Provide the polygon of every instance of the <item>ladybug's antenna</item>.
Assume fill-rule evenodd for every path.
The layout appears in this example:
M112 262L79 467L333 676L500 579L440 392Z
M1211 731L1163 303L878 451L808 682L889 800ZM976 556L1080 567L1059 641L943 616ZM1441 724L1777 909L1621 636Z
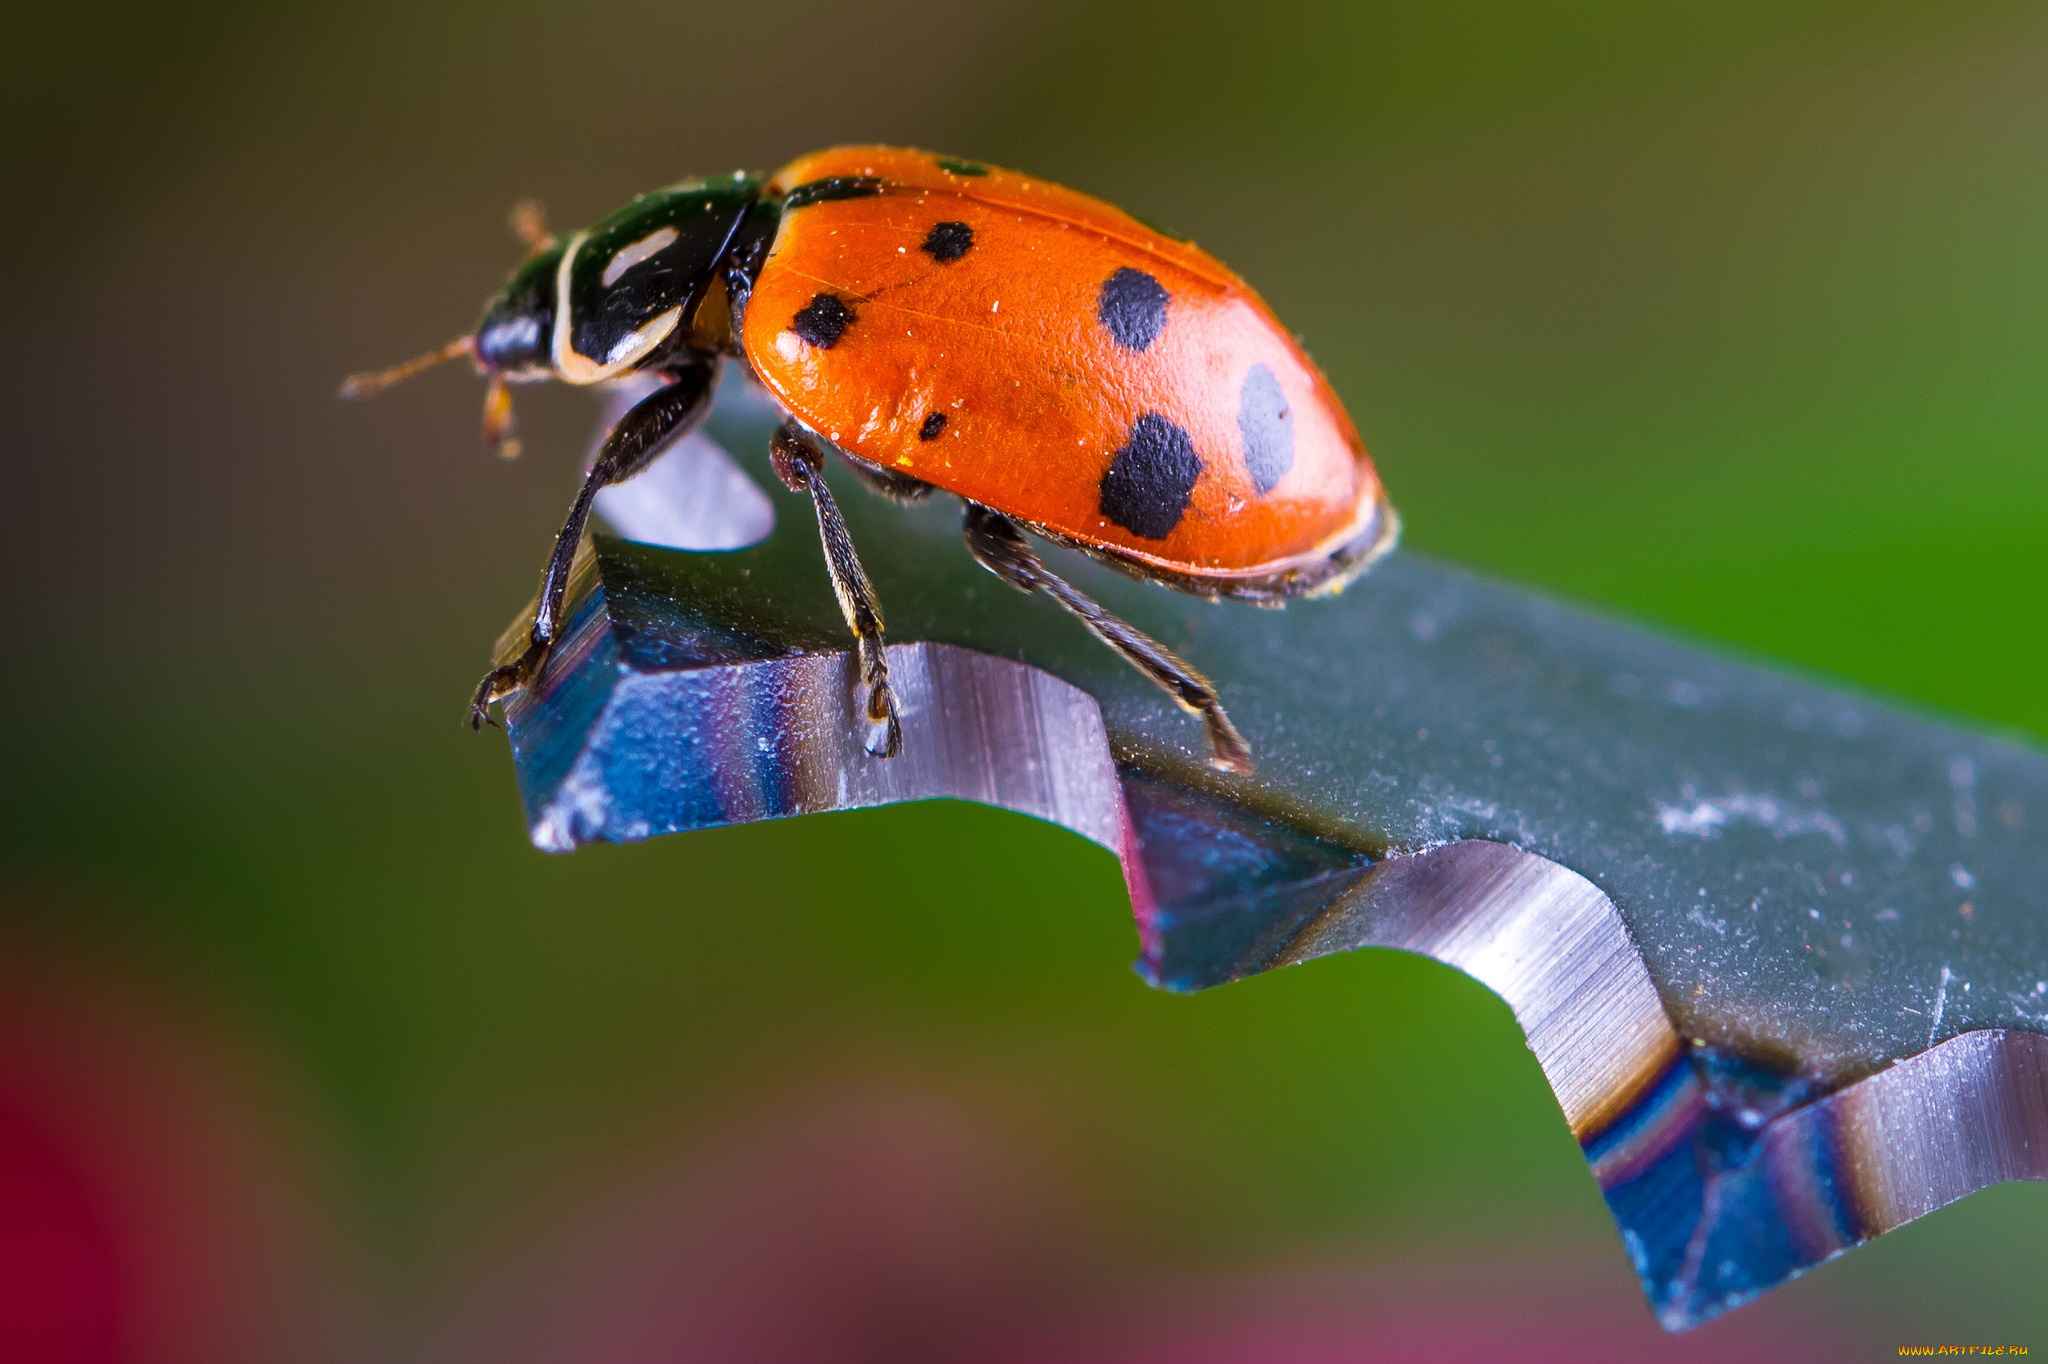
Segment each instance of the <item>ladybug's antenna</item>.
M509 214L509 223L514 233L527 249L530 257L539 254L554 245L557 239L547 226L545 205L537 199L527 198L517 202Z
M341 388L341 396L346 399L367 397L444 362L474 353L475 337L466 334L435 350L384 370L358 373L347 378Z

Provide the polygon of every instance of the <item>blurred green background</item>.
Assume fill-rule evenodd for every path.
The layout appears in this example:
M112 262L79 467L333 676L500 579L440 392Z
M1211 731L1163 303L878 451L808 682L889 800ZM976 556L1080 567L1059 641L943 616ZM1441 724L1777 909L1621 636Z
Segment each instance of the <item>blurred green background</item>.
M530 594L591 416L582 394L522 394L528 457L498 467L476 445L477 384L452 371L348 408L336 381L455 335L518 256L503 215L527 194L573 225L652 185L862 139L925 145L1061 179L1191 235L1245 274L1310 345L1354 413L1419 549L2032 741L2048 733L2041 606L2048 585L2048 6L1984 1L1266 3L755 4L19 6L0 54L0 146L14 207L0 224L9 623L0 844L0 1239L0 1263L59 1286L0 1297L25 1339L67 1341L64 1302L106 1327L67 1359L1196 1358L1441 1357L1865 1358L1924 1341L2048 1343L2048 1189L2005 1186L1951 1208L1680 1342L1656 1335L1585 1167L1505 1007L1443 967L1369 952L1178 999L1142 987L1122 885L1110 856L1048 827L964 806L908 807L546 858L526 845L502 738L472 739L461 714L492 638Z

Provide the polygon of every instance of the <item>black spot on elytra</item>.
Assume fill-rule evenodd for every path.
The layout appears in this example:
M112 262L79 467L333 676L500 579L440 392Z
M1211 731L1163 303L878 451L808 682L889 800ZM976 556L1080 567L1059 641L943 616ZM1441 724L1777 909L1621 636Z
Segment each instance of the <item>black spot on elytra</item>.
M1278 381L1268 367L1259 362L1249 369L1241 386L1238 425L1242 437L1245 465L1260 496L1269 492L1292 467L1295 456L1292 413Z
M1143 539L1166 539L1181 520L1203 466L1188 432L1155 413L1145 413L1136 421L1126 444L1116 452L1100 483L1100 512L1111 521Z
M883 182L875 176L841 176L807 182L791 189L783 200L784 210L794 210L816 203L876 196L882 192Z
M1142 352L1151 345L1165 325L1170 295L1151 274L1129 267L1121 267L1103 282L1098 299L1098 316L1117 344L1127 350Z
M790 328L801 340L821 349L828 349L839 341L854 318L845 301L834 294L818 293L792 317Z
M975 162L940 156L934 156L934 163L941 169L956 176L973 177L986 176L989 172L986 166Z
M920 248L941 263L950 263L963 257L974 243L975 235L969 223L956 221L944 221L933 225Z
M933 411L924 420L919 429L919 440L928 442L937 439L947 425L947 417L943 412Z

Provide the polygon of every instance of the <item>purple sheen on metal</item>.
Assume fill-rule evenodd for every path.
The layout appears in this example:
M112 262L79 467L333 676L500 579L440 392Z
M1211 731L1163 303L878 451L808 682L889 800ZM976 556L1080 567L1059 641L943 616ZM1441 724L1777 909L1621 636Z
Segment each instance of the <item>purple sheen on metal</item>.
M1796 1082L1785 1087L1773 1112L1741 1108L1708 1081L1712 1057L1672 1070L1638 1114L1586 1148L1653 1307L1667 1330L1695 1326L1898 1226L1998 1182L2048 1179L2048 1038L2019 1030L1991 1029L1961 1034L1821 1099Z
M1142 944L1137 970L1150 984L1175 991L1198 990L1271 969L1328 907L1364 877L1373 863L1368 854L1309 835L1281 819L1261 817L1212 792L1127 764L1120 773L1134 856L1126 857L1126 874Z

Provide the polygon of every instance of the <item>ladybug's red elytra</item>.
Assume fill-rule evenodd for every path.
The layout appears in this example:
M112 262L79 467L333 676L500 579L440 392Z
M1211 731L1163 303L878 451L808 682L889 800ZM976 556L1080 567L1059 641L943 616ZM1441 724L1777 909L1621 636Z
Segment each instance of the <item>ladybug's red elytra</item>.
M795 161L772 176L686 181L640 197L594 226L557 240L530 210L518 218L531 250L471 334L404 366L350 379L345 394L367 394L440 361L466 354L487 380L485 439L512 453L509 383L555 379L586 386L652 373L666 381L609 432L557 538L524 655L486 675L472 702L472 724L535 677L556 637L570 566L597 490L632 475L707 413L721 359L737 355L787 412L770 451L779 479L814 502L831 579L860 656L872 753L891 757L902 744L883 646L883 615L820 470L830 449L872 490L902 499L949 491L966 502L966 545L979 562L1022 591L1044 591L1205 723L1215 764L1248 771L1249 749L1200 673L1048 570L1026 540L1025 530L1083 551L1123 571L1194 595L1271 604L1341 588L1394 543L1398 522L1360 439L1327 381L1251 288L1214 258L1095 198L1017 173L904 148L836 147Z

